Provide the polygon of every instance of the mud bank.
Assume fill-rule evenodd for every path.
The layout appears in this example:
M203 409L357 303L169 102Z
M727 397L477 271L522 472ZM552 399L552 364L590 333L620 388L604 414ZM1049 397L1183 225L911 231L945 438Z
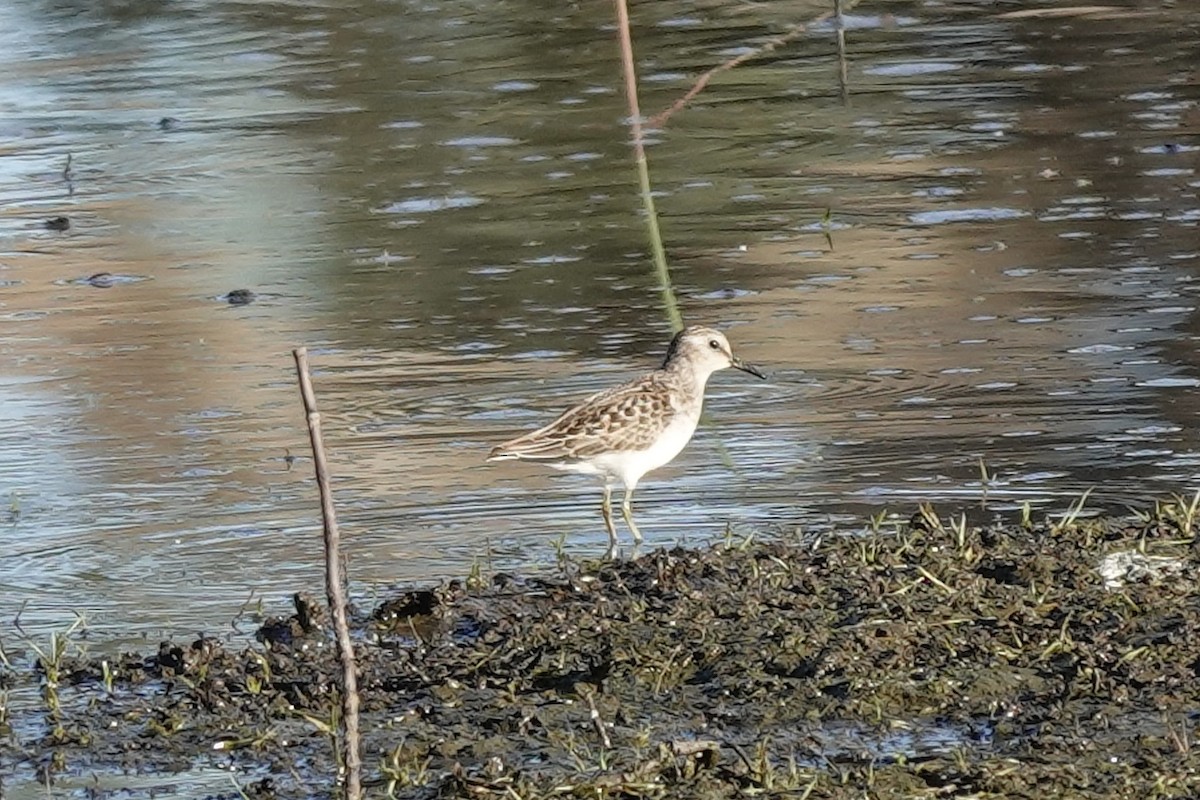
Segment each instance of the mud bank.
M1200 593L1196 579L1200 561L1188 521L1168 515L966 530L927 512L893 529L771 541L721 542L705 549L657 551L616 563L564 561L553 576L474 575L467 580L402 592L356 619L368 795L408 798L731 797L1195 797L1200 789ZM334 795L337 664L320 607L299 595L294 616L265 621L253 646L235 649L214 639L172 643L109 663L81 654L36 658L10 640L0 690L8 699L0 746L0 770L52 785L63 776L97 773L160 774L214 767L233 770L243 797L322 797Z

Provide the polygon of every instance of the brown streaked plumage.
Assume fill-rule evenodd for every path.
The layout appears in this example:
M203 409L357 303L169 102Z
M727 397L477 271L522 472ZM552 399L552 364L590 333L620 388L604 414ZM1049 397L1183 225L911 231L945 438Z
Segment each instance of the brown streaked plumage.
M519 459L544 463L557 469L602 476L605 480L602 511L610 541L608 556L616 555L617 537L612 515L611 494L613 481L620 481L625 489L621 512L637 544L643 539L632 517L631 497L642 475L671 461L689 441L700 418L706 381L714 371L731 366L762 378L764 373L734 357L725 335L711 328L693 325L675 334L662 367L631 381L590 396L544 427L494 447L487 460L492 461Z

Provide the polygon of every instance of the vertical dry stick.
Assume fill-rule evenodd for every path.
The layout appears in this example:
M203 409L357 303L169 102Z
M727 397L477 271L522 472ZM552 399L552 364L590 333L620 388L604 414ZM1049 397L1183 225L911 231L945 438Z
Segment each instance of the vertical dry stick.
M836 36L839 70L839 84L842 102L849 105L848 72L845 37L845 21L843 11L843 0L834 0L836 27Z
M605 748L611 750L612 744L606 726L602 718L595 702L594 694L590 691L585 690L583 694L589 707L590 713L590 718L598 733Z
M674 330L678 331L683 328L682 318L671 282L649 178L648 165L645 152L643 127L638 97L628 9L626 0L616 0L619 36L626 93L641 194L647 220L656 270L668 317Z
M347 771L345 800L360 800L362 792L359 723L359 701L354 650L349 631L347 615L347 604L343 586L339 548L339 533L330 489L327 465L320 427L320 419L309 373L306 347L292 350L296 363L314 458L315 470L320 496L324 528L326 590L335 629L337 650L343 673L342 719L343 727L343 756Z

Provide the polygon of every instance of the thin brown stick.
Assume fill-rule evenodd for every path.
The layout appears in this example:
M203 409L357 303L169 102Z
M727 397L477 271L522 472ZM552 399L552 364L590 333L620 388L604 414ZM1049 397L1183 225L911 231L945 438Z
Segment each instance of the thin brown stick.
M780 36L767 41L759 47L735 57L712 68L701 75L686 93L669 107L648 120L651 126L657 128L663 128L670 117L682 109L705 89L711 80L721 73L769 53L803 35L809 27L827 21L838 13L830 9L805 23L797 24ZM857 4L847 0L840 5L847 9Z
M596 705L593 693L585 690L582 693L589 707L589 716L601 739L603 746L611 750L612 744L605 724Z
M293 349L314 459L315 471L320 497L324 531L326 592L336 633L337 651L343 674L342 712L343 740L343 758L346 769L346 800L360 800L362 795L361 780L362 765L360 753L359 710L355 654L349 631L347 605L341 572L340 549L340 537L331 492L326 458L321 433L319 414L309 372L306 348Z
M843 104L849 104L848 70L845 34L845 21L843 11L843 0L834 0L836 27L836 37L839 73L839 86Z
M618 34L620 39L623 74L627 101L630 114L630 118L635 154L638 159L645 159L643 128L637 89L636 72L633 55L629 14L626 0L615 0L618 19Z

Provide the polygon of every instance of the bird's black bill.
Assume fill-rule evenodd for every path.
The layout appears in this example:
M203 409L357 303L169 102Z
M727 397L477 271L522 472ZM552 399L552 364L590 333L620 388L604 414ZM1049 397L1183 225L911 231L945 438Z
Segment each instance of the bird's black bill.
M731 365L735 368L753 375L761 379L765 379L768 377L761 370L754 366L744 362L739 359L735 358L731 360Z

